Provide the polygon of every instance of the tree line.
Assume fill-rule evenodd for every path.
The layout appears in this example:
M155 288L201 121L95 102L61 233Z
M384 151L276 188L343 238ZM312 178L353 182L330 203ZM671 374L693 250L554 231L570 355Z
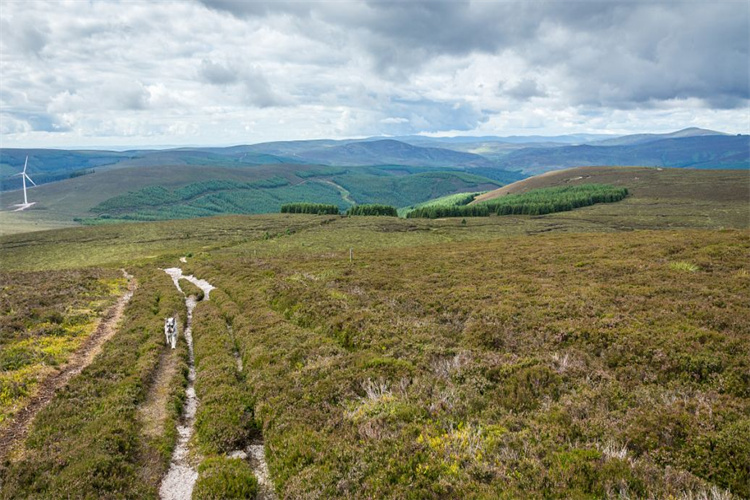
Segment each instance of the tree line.
M628 195L628 188L621 188L609 185L585 184L586 185L544 188L533 190L526 193L509 195L474 205L454 206L428 206L416 209L407 214L407 218L418 218L466 217L487 216L491 214L502 215L540 215L571 210L599 203L608 203L620 201Z
M289 203L287 204L283 204L280 209L281 213L305 214L328 215L339 215L339 206L331 204L309 203Z

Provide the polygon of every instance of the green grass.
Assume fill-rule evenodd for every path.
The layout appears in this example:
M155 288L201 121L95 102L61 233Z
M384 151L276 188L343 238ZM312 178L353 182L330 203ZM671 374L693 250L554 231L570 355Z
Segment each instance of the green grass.
M594 184L583 184L581 185L541 188L518 194L507 195L487 201L483 201L473 206L484 206L498 215L543 215L558 212L567 211L600 203L610 203L620 201L628 195L627 188L608 185Z
M445 196L407 207L399 209L399 216L407 216L408 213L416 209L432 207L453 207L466 205L473 201L478 195L483 194L483 192L471 192L467 193L458 193Z
M262 433L271 474L279 498L551 498L603 498L610 494L661 498L709 495L713 488L747 498L750 427L749 298L750 221L746 219L747 193L736 186L734 174L712 172L714 185L686 183L699 178L688 172L671 186L649 169L623 169L603 183L634 188L626 200L553 214L442 220L296 215L238 216L92 227L0 237L0 256L5 270L77 269L88 265L142 267L137 274L141 284L117 340L38 417L22 461L3 465L1 498L56 497L153 497L174 436L144 440L137 417L163 344L162 317L182 304L169 278L156 268L176 265L218 287L195 311L196 388L203 407L194 441L209 460L201 471L196 493L217 499L254 482L244 462L229 463L221 455ZM245 369L238 373L232 353L239 352ZM188 264L178 264L178 257L189 254ZM179 409L176 390L169 404ZM23 281L18 272L8 282Z
M353 265L325 256L208 259L195 270L233 297L245 325L234 329L265 436L272 475L282 496L303 497L308 495L394 497L603 497L610 488L625 489L633 496L677 496L708 489L712 483L745 496L748 477L731 457L744 455L750 396L747 359L737 353L748 350L748 281L739 274L750 254L750 236L745 232L637 232L622 238L594 234L524 237L360 252ZM676 274L663 263L666 258L695 262L702 271ZM679 471L678 477L663 474L667 466ZM720 444L721 451L712 452L708 443ZM712 301L704 297L706 286L712 290ZM716 418L703 418L708 407Z
M36 392L39 383L67 361L72 353L76 351L94 330L97 321L122 291L124 280L115 270L86 269L82 270L47 272L0 272L0 430L4 427L12 416L21 411Z
M117 342L107 342L98 356L80 375L73 378L35 418L20 458L0 466L1 498L93 498L112 497L143 498L155 497L161 475L165 472L177 432L166 430L162 439L150 440L142 436L137 409L144 402L147 390L164 346L162 329L163 319L177 311L184 317L184 304L167 275L157 269L135 271L140 287L126 309L122 327L116 336ZM173 419L167 422L174 425Z

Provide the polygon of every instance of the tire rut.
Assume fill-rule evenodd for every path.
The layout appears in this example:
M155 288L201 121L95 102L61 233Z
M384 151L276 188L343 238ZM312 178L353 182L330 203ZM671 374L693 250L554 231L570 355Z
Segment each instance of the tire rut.
M177 425L178 439L171 460L169 470L162 480L159 491L159 498L166 500L177 500L190 499L198 474L194 462L199 460L191 460L189 446L189 442L193 433L198 404L195 388L196 371L192 335L192 315L198 300L193 296L186 296L185 301L187 309L187 324L183 335L188 347L188 362L189 366L188 383L186 390L186 398L180 423ZM214 287L204 280L200 280L192 276L184 276L180 268L170 268L164 270L172 279L177 289L184 294L179 284L179 279L186 279L203 290L204 294L204 300L208 300L210 292Z

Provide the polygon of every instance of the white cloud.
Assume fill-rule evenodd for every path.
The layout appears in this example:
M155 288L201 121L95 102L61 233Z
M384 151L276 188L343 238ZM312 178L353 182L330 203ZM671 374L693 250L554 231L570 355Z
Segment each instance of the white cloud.
M748 60L750 13L745 2L698 3L594 2L381 2L376 0L344 2L251 2L228 0L123 3L112 0L77 2L4 0L0 18L0 146L70 146L136 144L230 144L282 139L425 133L491 134L666 131L692 125L748 133Z

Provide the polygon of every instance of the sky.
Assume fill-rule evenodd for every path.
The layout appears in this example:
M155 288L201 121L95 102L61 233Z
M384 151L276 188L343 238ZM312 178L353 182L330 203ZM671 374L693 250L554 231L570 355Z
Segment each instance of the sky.
M148 1L79 0L68 1L1 0L0 5L0 147L90 147L245 144L277 140L412 135L556 135L576 133L612 133L668 132L688 127L701 127L733 133L750 133L750 3L746 1L671 0L497 1L284 1L216 0Z

